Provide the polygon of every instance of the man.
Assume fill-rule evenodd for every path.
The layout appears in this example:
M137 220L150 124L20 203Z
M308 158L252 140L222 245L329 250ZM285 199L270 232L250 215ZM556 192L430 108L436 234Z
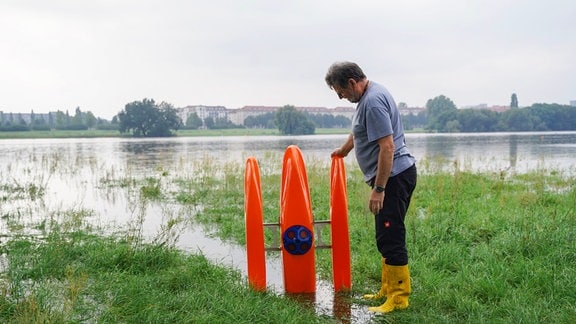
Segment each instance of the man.
M337 62L330 67L326 75L325 80L329 87L335 91L340 99L345 99L357 104L352 123L352 132L345 143L331 154L344 157L353 149L355 149L356 158L366 183L373 187L369 199L369 209L375 216L375 234L377 247L382 257L382 285L379 293L363 296L367 299L378 300L386 297L386 301L378 307L369 307L370 311L388 313L398 309L408 308L408 300L411 290L406 243L404 219L416 184L417 174L414 157L410 153L405 142L403 125L395 102L390 93L381 85L369 80L357 64L350 62Z

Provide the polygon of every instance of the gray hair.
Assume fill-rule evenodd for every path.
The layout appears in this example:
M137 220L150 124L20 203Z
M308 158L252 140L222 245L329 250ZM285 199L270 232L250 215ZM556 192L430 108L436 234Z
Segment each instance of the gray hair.
M362 80L366 79L366 76L360 67L356 63L350 62L336 62L331 65L325 77L325 80L328 86L333 89L334 84L342 88L346 88L348 84L349 79L352 79L358 82Z

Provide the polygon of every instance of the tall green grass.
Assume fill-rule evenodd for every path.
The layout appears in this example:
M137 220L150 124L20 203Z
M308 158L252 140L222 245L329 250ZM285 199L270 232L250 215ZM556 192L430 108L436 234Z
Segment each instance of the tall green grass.
M177 249L165 245L137 244L121 237L106 237L82 230L80 226L66 228L55 222L46 228L45 237L15 237L2 246L2 263L4 267L0 282L0 321L4 323L220 323L310 322L315 323L327 322L328 318L320 318L313 311L287 298L270 293L258 293L250 290L238 272L212 264L203 255L187 255Z
M540 323L568 323L576 321L576 255L576 178L550 170L536 170L523 174L493 172L477 173L456 169L450 172L434 170L433 164L424 163L406 220L411 272L413 280L413 296L408 310L387 315L386 319L401 322ZM375 246L373 218L366 207L369 191L355 165L348 165L348 193L353 285L351 297L359 304L366 303L359 298L363 293L378 290L380 278L380 258ZM210 178L210 187L190 193L187 201L206 206L197 217L201 222L213 225L220 236L242 244L245 240L243 205L243 169L230 169L223 178ZM307 164L314 216L316 220L329 219L329 166L319 161ZM273 161L262 161L261 166L265 222L277 222L279 213L280 167ZM318 271L323 278L331 279L330 253L318 250ZM269 234L266 242L272 242Z
M98 182L102 190L125 190L128 198L127 206L132 218L125 228L101 228L92 223L94 212L78 206L70 210L51 210L39 208L11 208L6 202L11 201L33 202L45 196L46 180L35 173L19 184L16 179L4 178L0 183L0 218L4 231L0 239L0 323L73 323L78 322L101 323L243 323L280 321L321 323L331 321L325 317L320 317L310 308L284 296L278 296L272 292L258 293L250 290L238 271L213 264L203 255L190 255L176 249L176 240L187 222L174 206L172 195L176 194L167 171L159 167L154 174L140 177L129 174L117 174L111 170ZM167 218L155 238L144 238L143 225L147 207L152 204L162 205L162 215ZM73 165L62 164L55 167L55 171L74 169ZM48 164L49 170L59 160L53 157ZM212 176L202 176L204 183L211 181Z
M576 321L576 245L576 178L551 170L536 170L522 174L491 172L476 173L455 168L447 173L433 161L421 161L418 183L406 220L413 290L410 309L375 318L375 322L428 323L569 323ZM49 217L33 225L33 231L26 231L28 217L0 208L2 219L12 233L0 241L0 321L16 323L109 322L219 322L329 322L335 319L315 315L310 308L270 293L256 293L249 290L238 272L213 265L203 255L187 255L175 249L174 238L160 236L150 244L144 243L138 220L126 232L105 236L85 220L93 214L90 210L46 211ZM197 211L191 221L202 223L223 239L241 244L245 243L244 212L244 165L240 163L219 164L207 159L193 168L202 171L179 178L160 168L157 175L138 179L132 176L112 175L102 180L101 185L107 188L127 189L135 194L132 208L136 214L150 202L182 205ZM369 304L360 298L361 294L378 290L380 283L380 259L374 243L373 218L366 207L370 189L363 183L356 164L348 164L348 198L352 263L353 291L347 296L361 308ZM260 161L265 221L271 223L278 221L281 160L279 154L269 154ZM329 219L329 164L324 161L306 161L315 220ZM19 184L5 181L0 185L0 203L15 199L36 199L44 194L45 180L40 177ZM322 278L331 280L330 250L317 250L317 271ZM169 233L183 219L178 214L163 229ZM267 244L274 242L273 233L267 233ZM322 240L327 241L330 233L325 229ZM59 164L56 169L69 167Z

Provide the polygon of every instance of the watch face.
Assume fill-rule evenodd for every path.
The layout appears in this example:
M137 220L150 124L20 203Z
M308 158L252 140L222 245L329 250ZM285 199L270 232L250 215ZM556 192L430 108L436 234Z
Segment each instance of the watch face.
M385 191L385 188L380 186L376 186L376 190L379 194L380 193Z

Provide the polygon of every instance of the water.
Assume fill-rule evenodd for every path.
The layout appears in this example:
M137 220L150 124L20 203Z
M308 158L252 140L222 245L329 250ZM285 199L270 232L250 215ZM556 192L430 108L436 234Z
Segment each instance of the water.
M243 247L225 243L191 222L184 222L181 228L167 228L166 224L175 219L193 219L195 210L170 203L158 204L143 204L139 202L137 189L121 186L121 181L133 178L141 179L166 174L168 183L172 176L183 178L201 175L206 165L236 163L242 166L248 156L254 156L260 161L263 172L280 172L282 154L288 145L298 145L302 151L306 162L315 161L329 165L331 152L346 140L347 135L317 135L292 137L274 136L198 137L150 139L101 138L95 139L42 139L0 140L0 197L9 191L1 188L29 188L32 184L47 188L45 194L32 202L22 199L9 199L0 205L0 215L20 215L19 223L32 224L39 219L54 217L51 212L61 210L90 210L94 212L86 219L94 225L105 225L112 230L127 228L149 241L174 243L185 251L200 252L215 262L246 272L246 254ZM568 175L576 175L576 169L573 160L576 155L576 132L553 133L424 134L408 134L406 138L410 149L417 158L420 172L460 169L494 172L523 172L539 169L553 169ZM372 316L363 305L352 305L334 296L330 283L319 281L316 295L307 296L319 313L357 322L367 322ZM268 288L279 293L283 292L281 263L278 254L267 256ZM0 226L1 234L9 234L14 230L4 217ZM348 167L356 167L352 153L346 160ZM33 226L20 230L34 235Z
M407 141L417 157L444 157L448 162L455 161L466 170L478 171L497 171L513 169L517 172L524 172L537 169L553 169L572 174L576 171L573 160L576 155L576 132L535 132L531 133L483 133L475 134L471 133L463 134L408 134Z

